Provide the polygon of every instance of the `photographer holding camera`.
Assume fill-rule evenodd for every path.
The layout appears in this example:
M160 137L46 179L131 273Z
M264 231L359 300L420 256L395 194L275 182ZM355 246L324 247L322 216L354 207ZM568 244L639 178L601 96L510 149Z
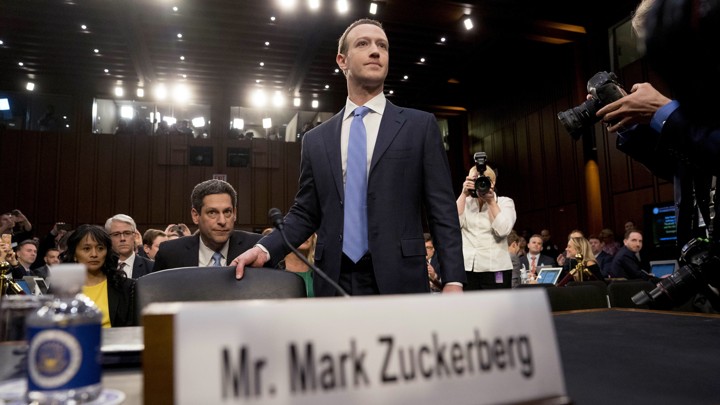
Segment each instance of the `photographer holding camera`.
M595 114L608 124L608 132L618 132L617 148L641 163L658 177L673 181L678 225L678 242L687 244L681 249L681 268L669 277L661 280L653 291L639 294L632 299L639 305L651 302L664 306L677 306L688 300L693 309L705 312L720 312L720 297L717 289L720 285L720 277L717 241L720 237L715 211L718 201L715 185L718 173L717 159L720 155L720 128L714 103L708 97L718 80L717 71L720 67L714 51L706 52L704 48L712 44L720 13L716 2L698 10L698 3L687 1L642 0L631 21L642 49L647 49L650 63L677 96L679 100L671 100L648 83L634 84L629 95L608 103Z
M512 270L513 266L507 248L507 238L513 229L516 219L516 214L513 200L507 197L498 197L495 192L496 174L486 163L486 153L479 152L474 155L475 164L470 170L463 185L462 191L456 202L462 234L465 269L468 281L466 289L473 290L511 288Z

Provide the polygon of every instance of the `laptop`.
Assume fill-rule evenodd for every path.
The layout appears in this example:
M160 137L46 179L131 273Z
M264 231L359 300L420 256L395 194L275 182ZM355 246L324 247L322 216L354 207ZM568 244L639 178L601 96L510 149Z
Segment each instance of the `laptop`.
M538 284L553 284L553 285L557 283L559 278L562 271L562 267L544 267L539 270L537 281Z
M661 260L657 261L650 261L650 271L655 277L660 278L670 276L673 272L677 270L679 266L677 260Z
M48 288L46 281L42 278L33 276L24 276L23 279L27 284L35 296L36 295L42 295L47 294Z
M28 284L28 282L27 281L23 279L24 280L15 280L15 283L22 288L23 291L28 295L33 295L33 291Z

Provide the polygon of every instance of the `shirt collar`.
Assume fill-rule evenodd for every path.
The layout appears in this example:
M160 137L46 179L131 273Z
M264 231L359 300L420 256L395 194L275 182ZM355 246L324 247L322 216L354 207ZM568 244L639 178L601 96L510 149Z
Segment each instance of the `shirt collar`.
M363 105L368 107L371 111L382 115L384 111L387 101L383 93L381 92ZM348 97L346 100L345 110L344 114L344 119L349 118L354 110L359 106L354 103Z
M198 262L200 266L209 266L212 262L212 257L215 251L210 248L203 242L202 237L198 236L200 240ZM220 250L220 252L227 263L228 256L229 246L229 238Z

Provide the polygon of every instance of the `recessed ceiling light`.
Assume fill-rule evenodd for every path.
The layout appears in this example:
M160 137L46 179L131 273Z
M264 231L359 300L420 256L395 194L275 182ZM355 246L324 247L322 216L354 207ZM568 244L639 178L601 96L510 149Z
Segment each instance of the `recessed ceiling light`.
M183 61L185 60L185 57L184 56L180 56L180 60Z
M109 69L104 69L105 74L106 73L109 73Z
M463 22L464 25L466 30L470 30L474 27L472 19L469 16L465 18Z
M330 88L329 84L326 84L325 87L325 89L329 89Z
M92 51L97 54L98 52L99 54L99 49L96 48Z
M347 0L337 0L336 5L338 12L342 13L346 13L349 9L349 5Z
M319 101L315 99L316 100L312 100L311 104L312 108L317 109L319 106Z
M404 75L403 78L404 80L408 80L409 78L409 76L408 75Z
M370 8L369 10L370 14L376 15L378 7L377 3L373 2L370 4Z
M178 33L177 36L178 39L182 39L183 38L183 34L182 33Z
M27 90L29 91L33 91L35 87L35 84L32 82L27 82L26 87Z
M259 66L264 67L265 63L264 65L264 62L260 62L259 65Z
M180 9L176 6L173 6L172 9L175 13L176 12Z
M266 41L265 44L265 46L270 46L270 42L268 41Z
M124 89L123 88L118 86L119 87L115 87L114 92L115 96L118 97L123 97L124 93Z
M339 68L335 68L334 71L335 73L339 73L340 72Z
M318 0L308 0L308 5L311 10L316 10L320 8L320 1Z
M0 40L0 45L4 45L4 41Z
M82 24L81 27L82 30L87 30L87 26L84 24Z
M440 41L444 43L446 40L446 38L445 37L441 37L440 40Z
M426 59L423 57L424 58L420 58L420 63L425 63Z
M142 88L138 88L136 92L136 93L139 98L143 98L144 96L144 89Z
M23 65L24 67L24 63L22 62L18 62L18 65L22 67Z
M393 90L389 90L389 94L394 94L394 91Z
M270 19L270 20L274 22L275 20L276 22L276 17L275 16L271 16Z

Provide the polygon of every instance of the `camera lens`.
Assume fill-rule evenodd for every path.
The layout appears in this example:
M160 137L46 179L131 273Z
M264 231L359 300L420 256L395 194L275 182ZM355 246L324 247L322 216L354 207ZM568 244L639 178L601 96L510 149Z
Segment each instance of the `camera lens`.
M559 120L564 126L568 132L575 140L580 139L585 129L586 128L599 120L599 118L595 116L599 106L599 100L593 98L593 99L588 100L576 107L560 112L557 116Z
M476 194L480 195L484 195L487 194L491 187L491 183L490 179L486 176L479 176L475 181L475 186Z

